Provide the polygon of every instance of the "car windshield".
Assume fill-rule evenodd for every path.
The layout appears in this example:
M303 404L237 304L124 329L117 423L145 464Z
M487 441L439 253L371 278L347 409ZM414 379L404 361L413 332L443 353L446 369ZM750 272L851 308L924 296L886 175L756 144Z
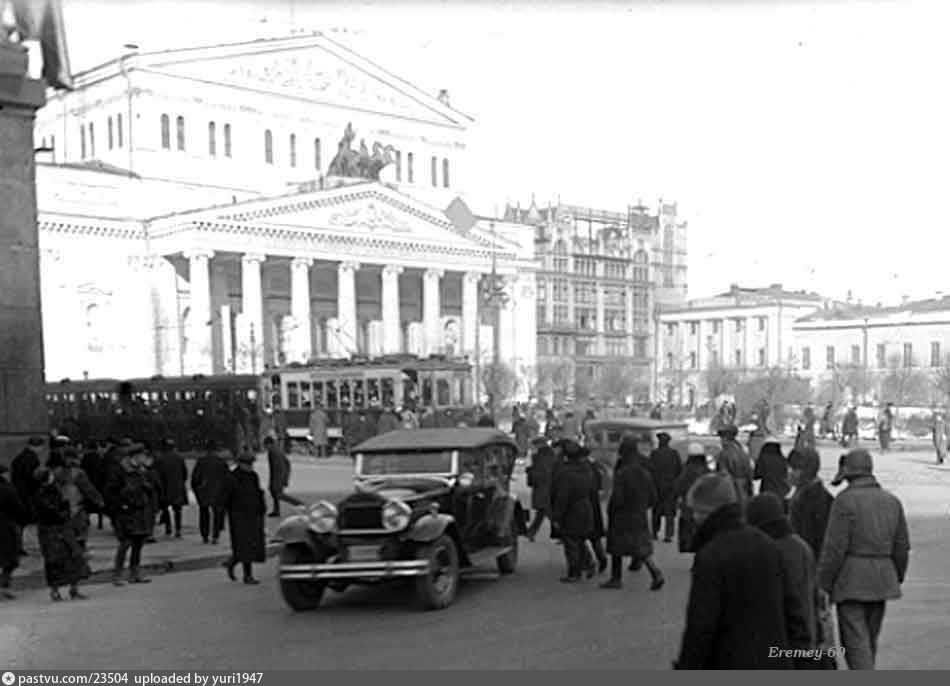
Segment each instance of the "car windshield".
M452 451L431 451L421 452L398 452L363 454L360 475L364 476L389 475L451 474L453 466Z

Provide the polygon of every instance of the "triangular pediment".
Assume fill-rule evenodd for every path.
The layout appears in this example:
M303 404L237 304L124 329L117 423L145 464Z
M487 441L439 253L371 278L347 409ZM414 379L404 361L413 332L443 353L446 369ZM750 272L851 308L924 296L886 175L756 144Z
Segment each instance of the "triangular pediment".
M318 34L313 36L202 49L175 51L144 56L139 65L150 70L243 88L249 88L334 105L412 118L437 123L464 126L471 122L468 117L446 106L435 97L396 77L332 40Z

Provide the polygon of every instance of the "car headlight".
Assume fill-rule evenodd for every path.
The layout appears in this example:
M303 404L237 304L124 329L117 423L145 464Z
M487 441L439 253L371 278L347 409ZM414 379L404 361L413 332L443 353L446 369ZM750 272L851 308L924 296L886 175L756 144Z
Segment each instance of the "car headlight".
M391 500L386 503L382 510L382 522L385 529L389 531L398 531L407 527L410 521L412 510L406 503L396 500Z
M464 489L468 489L473 485L474 481L474 476L471 472L466 472L458 476L457 482L460 488Z
M309 509L307 513L312 527L317 532L323 534L331 532L336 528L338 513L337 509L333 504L326 501L320 501Z

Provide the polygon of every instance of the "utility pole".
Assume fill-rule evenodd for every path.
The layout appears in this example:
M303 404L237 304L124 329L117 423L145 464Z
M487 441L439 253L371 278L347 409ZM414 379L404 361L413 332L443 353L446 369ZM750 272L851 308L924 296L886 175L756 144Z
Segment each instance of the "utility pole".
M493 387L490 394L491 411L492 419L496 420L497 392L497 381L501 359L500 331L501 323L501 310L506 304L509 298L505 292L501 277L497 274L497 265L496 244L497 234L495 224L493 220L490 225L492 234L491 273L490 279L483 292L483 298L493 312L493 358L492 371Z
M866 402L869 390L868 365L868 326L869 320L866 316L863 321L864 324L863 329L863 375L862 403Z
M257 372L256 365L256 343L254 322L250 322L250 331L249 335L250 349L252 373L255 376Z

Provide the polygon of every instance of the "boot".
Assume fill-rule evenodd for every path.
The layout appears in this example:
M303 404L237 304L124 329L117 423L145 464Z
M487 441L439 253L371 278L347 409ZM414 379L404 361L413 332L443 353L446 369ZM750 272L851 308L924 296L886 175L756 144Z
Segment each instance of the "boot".
M238 562L232 558L223 563L223 566L226 568L228 577L232 582L237 580L234 570Z
M138 568L130 569L130 576L129 583L136 584L140 584L151 583L151 579L146 577L142 576Z
M122 569L114 571L112 578L112 584L117 587L121 587L125 585L125 581L122 578Z
M600 584L600 588L605 589L622 589L623 585L621 579L612 578Z
M64 600L58 589L59 588L51 588L50 592L50 596L51 600L55 602L59 602Z
M260 583L260 581L256 579L252 576L245 576L243 580L243 583L249 585L256 585Z
M72 600L83 600L87 599L87 596L81 593L77 585L70 586L69 595Z

